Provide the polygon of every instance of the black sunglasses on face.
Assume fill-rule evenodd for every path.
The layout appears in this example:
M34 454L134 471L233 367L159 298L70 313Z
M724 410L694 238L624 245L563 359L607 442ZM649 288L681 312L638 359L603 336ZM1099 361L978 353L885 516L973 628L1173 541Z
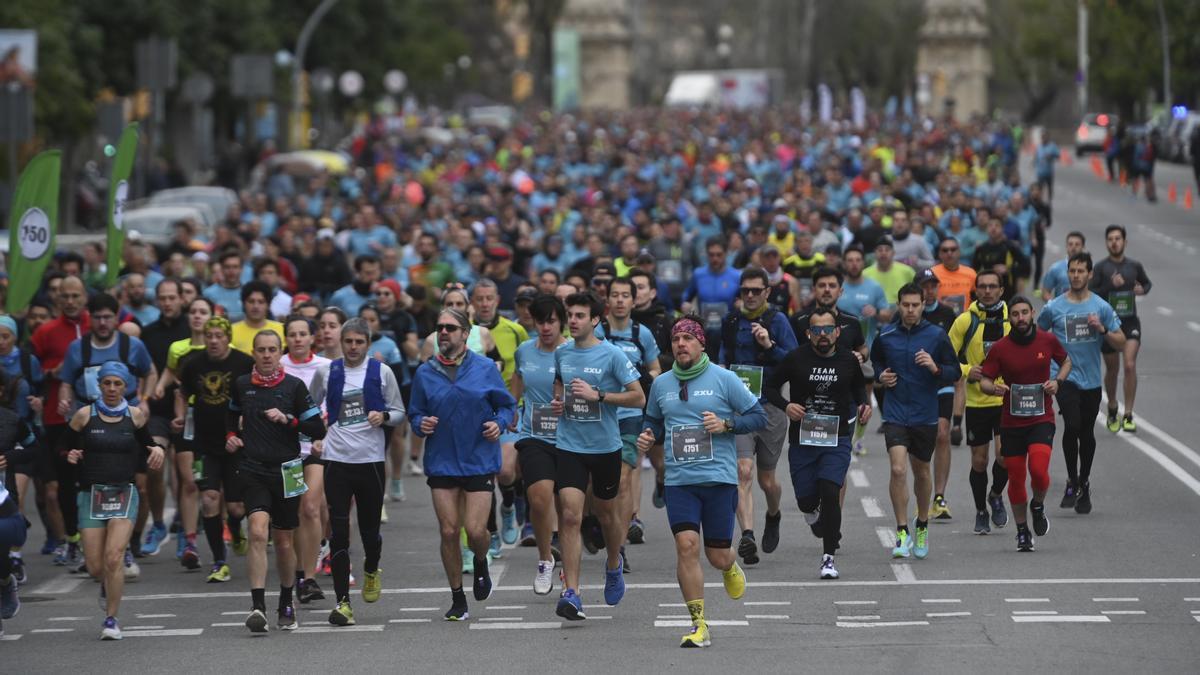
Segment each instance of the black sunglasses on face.
M461 330L461 326L454 324L437 324L436 329L438 333L444 332L449 333L453 333Z
M740 294L745 295L757 295L762 294L766 290L765 288L751 287L740 287L739 290Z

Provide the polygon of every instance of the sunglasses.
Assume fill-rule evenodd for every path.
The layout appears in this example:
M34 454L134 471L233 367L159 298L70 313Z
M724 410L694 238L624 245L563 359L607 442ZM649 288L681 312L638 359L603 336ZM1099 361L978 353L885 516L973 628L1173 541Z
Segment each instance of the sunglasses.
M680 384L679 399L684 402L688 402L688 392L687 385L686 381L681 381Z
M609 278L595 278L591 280L591 285L594 287L606 287L610 285L613 280Z
M449 333L453 333L461 330L461 326L454 324L437 324L436 329L438 333L444 332Z
M738 292L742 295L759 295L766 291L766 288L752 287L740 287Z
M811 333L815 335L832 335L838 327L835 326L810 326L808 330Z

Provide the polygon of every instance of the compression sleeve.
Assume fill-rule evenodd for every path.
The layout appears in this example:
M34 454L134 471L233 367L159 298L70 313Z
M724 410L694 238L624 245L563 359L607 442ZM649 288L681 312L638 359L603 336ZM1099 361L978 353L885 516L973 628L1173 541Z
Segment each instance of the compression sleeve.
M761 404L756 402L752 408L745 412L734 417L732 421L733 429L733 434L745 434L764 429L768 423L768 418L766 413Z

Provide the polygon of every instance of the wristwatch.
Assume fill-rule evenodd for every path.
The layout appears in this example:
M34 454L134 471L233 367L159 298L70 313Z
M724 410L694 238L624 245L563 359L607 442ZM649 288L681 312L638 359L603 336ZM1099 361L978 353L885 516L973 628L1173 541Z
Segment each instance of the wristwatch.
M601 390L598 390L598 401L602 403L604 402L607 393Z
M733 421L730 419L726 419L722 422L724 422L724 428L726 433L732 433L734 428Z

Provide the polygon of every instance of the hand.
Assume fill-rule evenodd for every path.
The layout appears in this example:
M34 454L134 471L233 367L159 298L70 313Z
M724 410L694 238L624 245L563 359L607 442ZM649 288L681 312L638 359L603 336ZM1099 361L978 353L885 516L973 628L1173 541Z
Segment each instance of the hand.
M858 361L860 366L865 362L865 357L860 351L854 350L852 352Z
M1123 286L1125 283L1124 277L1119 272L1112 274L1111 281L1113 286L1118 287Z
M483 424L482 433L484 439L490 442L494 442L500 438L501 432L499 425L494 421L489 421Z
M1045 392L1051 395L1056 395L1059 389L1060 382L1056 379L1052 378L1053 379L1048 380L1043 384L1043 388Z
M66 400L60 399L57 405L57 410L58 414L64 418L70 417L71 412L71 406L70 402Z
M599 400L599 391L591 385L579 378L572 379L570 387L572 395L583 400L591 402Z
M159 385L156 385L152 392L147 395L147 399L152 400L162 400L165 396L165 391L160 383Z
M170 425L173 432L178 433L182 432L185 427L185 419L182 417L177 417L172 419Z
M873 408L868 404L863 404L858 407L858 422L864 425L868 422L872 414Z
M558 417L562 416L564 409L564 401L560 398L555 398L550 401L551 412L553 416Z
M439 419L434 416L423 417L420 424L420 430L422 434L429 435L433 433L438 425Z
M969 371L968 376L968 382L975 383L981 382L982 375L982 371L981 366L972 366Z
M878 379L879 383L886 387L890 388L895 386L898 380L898 375L889 368L887 368L879 375Z
M263 413L265 418L269 421L280 424L287 424L288 420L287 415L275 407L267 410Z
M647 428L638 437L636 443L638 450L642 452L648 452L654 443L655 439L654 433L651 429Z
M323 452L323 440L312 441L310 455L320 456Z
M1009 393L1010 389L1009 389L1008 385L994 381L993 386L993 395L998 396L1003 396Z
M44 402L42 398L38 396L28 396L27 401L33 413L38 416L41 416L44 406Z
M785 409L785 413L790 420L798 422L801 421L805 414L805 409L802 405L794 403L789 403Z
M71 464L78 464L82 459L83 455L83 451L79 449L73 449L68 452L67 457L67 462Z
M751 333L756 342L764 349L770 349L772 345L772 340L768 331L760 323L751 323Z
M377 351L373 354L373 358L381 362L385 360L382 352Z
M367 420L371 427L380 427L384 422L384 413L377 411L370 411L367 415Z
M916 354L914 359L916 364L929 370L934 373L936 373L938 368L937 364L927 352L923 349L919 349Z
M862 316L866 318L870 318L874 317L877 313L877 309L872 305L867 304L862 309Z
M149 408L147 400L142 400L137 406L142 412L144 419L149 419Z
M225 446L228 453L233 453L242 448L244 444L241 438L235 435L228 438Z
M156 471L162 467L164 460L164 452L162 448L158 446L150 446L150 452L147 461L147 468Z
M711 411L707 411L702 414L702 424L706 431L712 434L717 434L725 432L725 422Z
M1088 315L1088 323L1089 327L1098 332L1103 331L1103 326L1097 314L1092 313Z
M1136 296L1141 296L1145 294L1144 287L1139 283L1135 283L1134 288L1134 292Z

